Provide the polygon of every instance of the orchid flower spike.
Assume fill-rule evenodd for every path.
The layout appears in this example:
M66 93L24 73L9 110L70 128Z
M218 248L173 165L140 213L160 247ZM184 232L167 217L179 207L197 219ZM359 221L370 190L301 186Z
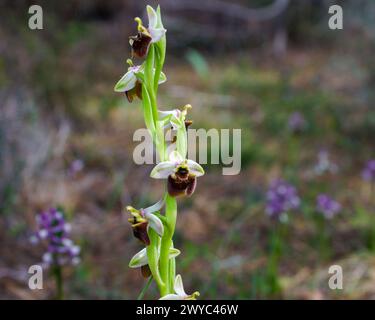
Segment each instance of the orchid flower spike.
M184 289L182 280L181 275L177 275L175 279L174 286L174 288L175 294L168 294L160 298L159 300L196 300L196 298L200 295L198 291L197 291L190 295L187 294Z
M194 192L196 185L196 177L202 176L204 172L203 168L199 164L192 160L184 159L177 151L173 151L170 155L168 161L161 162L155 166L150 175L152 178L159 179L168 179L168 193L173 197L181 195L185 195L190 196Z
M149 24L148 25L148 29L144 27L141 18L136 18L135 20L138 24L138 35L129 37L129 42L132 48L132 53L134 57L142 58L147 55L150 44L159 42L165 35L166 31L161 22L160 16L158 14L151 6L147 6L147 12Z
M144 67L143 65L133 66L132 62L129 58L127 62L129 66L128 70L117 83L114 88L114 92L124 92L129 102L132 102L136 96L140 99L142 99L142 83L141 79L143 78ZM163 83L167 80L165 74L161 72L159 81L159 85Z
M164 203L164 198L155 204L145 209L142 208L138 210L130 206L125 207L130 213L132 217L128 219L132 226L134 236L146 245L146 246L150 244L150 240L148 234L148 229L151 228L156 231L159 236L162 236L164 232L164 227L162 222L159 217L157 217L154 213L159 211L163 207Z

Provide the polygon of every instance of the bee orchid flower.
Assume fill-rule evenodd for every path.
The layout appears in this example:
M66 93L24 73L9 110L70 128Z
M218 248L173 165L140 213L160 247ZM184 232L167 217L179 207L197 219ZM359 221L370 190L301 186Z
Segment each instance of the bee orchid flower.
M132 53L134 57L142 58L147 55L150 44L159 42L165 34L166 30L159 21L158 16L154 9L150 6L147 6L147 11L148 19L149 23L147 28L144 27L140 18L136 18L135 20L138 24L138 35L129 37L129 42L132 49Z
M204 170L199 164L192 160L184 159L177 151L173 151L170 155L168 161L161 162L155 166L150 175L152 178L159 179L168 179L168 192L170 196L174 197L182 195L190 196L194 192L196 185L196 178L204 174Z
M184 110L176 109L169 111L163 111L159 110L158 113L159 119L163 124L164 129L171 129L174 131L176 131L183 126L187 127L188 126L193 122L186 120L185 120L187 113L188 109L190 109L193 107L189 104L182 109Z
M142 99L142 82L144 70L144 65L133 66L132 62L129 58L127 62L129 66L128 70L121 78L117 83L114 88L114 92L124 92L129 102L133 101L135 97ZM163 83L167 80L165 74L161 72L159 81L159 85Z
M146 246L150 244L150 240L148 234L148 228L152 228L160 236L162 236L164 232L164 227L162 222L159 217L157 217L154 213L160 210L164 204L164 198L154 205L144 209L142 208L138 210L131 206L127 206L126 209L130 212L131 216L128 220L131 224L133 229L133 235L137 238L146 245Z
M177 275L175 279L174 286L174 288L175 294L168 294L160 298L159 300L196 300L196 298L200 295L198 291L197 291L190 295L187 294L184 289L182 280L181 275Z

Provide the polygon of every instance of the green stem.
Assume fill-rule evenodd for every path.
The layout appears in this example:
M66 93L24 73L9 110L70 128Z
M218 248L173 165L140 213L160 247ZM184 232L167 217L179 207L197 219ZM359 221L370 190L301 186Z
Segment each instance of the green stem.
M142 85L142 95L143 109L145 122L146 126L153 138L154 138L155 129L155 125L153 117L152 107L149 93L146 87Z
M165 284L165 285L161 291L161 296L163 296L170 293L169 270L169 249L171 245L171 241L170 237L165 234L162 239L161 244L160 265L160 270L161 276Z
M151 92L155 91L153 90L154 76L154 45L152 44L149 49L149 51L145 62L144 81L145 79L144 84L149 88L147 89Z
M54 274L56 286L56 299L58 300L62 300L64 299L63 284L62 270L60 266L56 265L53 272Z
M159 290L164 290L162 289L166 286L162 279L160 273L158 263L158 256L159 238L158 234L152 229L150 228L148 231L150 242L150 243L146 248L149 267L154 278L159 288Z
M276 294L279 292L280 288L278 276L279 263L282 252L283 225L281 223L277 223L275 231L274 229L271 236L271 242L269 259L267 269L267 276L269 288L271 294Z
M146 283L144 287L137 298L137 300L142 300L144 296L152 282L153 278L152 275L151 275Z
M164 64L165 56L165 44L164 42L164 46L161 44L157 44L155 47L155 58L156 56L155 63L155 67L154 86L154 91L157 95L159 82L161 72Z
M330 256L330 244L329 235L325 219L320 213L316 213L316 226L317 230L316 231L318 234L318 240L319 252L321 260L324 261L328 260Z
M160 59L160 51L159 47L153 44L150 48L145 64L145 68L142 91L144 110L144 114L146 125L150 132L153 140L155 144L161 161L165 161L165 150L164 133L163 129L158 122L158 116L157 95L158 83L163 63Z
M165 215L167 220L167 225L164 231L164 234L161 240L160 257L160 274L165 286L161 292L161 297L172 292L170 275L174 273L174 270L170 270L169 256L169 252L172 245L172 240L175 228L177 212L177 206L176 199L167 194L166 197L166 211Z
M155 63L155 67L154 84L153 82L154 90L155 94L157 94L159 81L162 68L161 62L160 59L160 52L159 47L156 46L155 49L155 58L156 56Z
M174 287L174 283L176 274L176 263L175 258L171 258L169 261L169 284L171 291ZM171 247L174 248L173 241Z
M154 81L160 77L161 70L158 71L158 75L155 67L154 69L154 65L158 66L160 63L157 58L155 62L155 45L153 44L149 47L149 52L145 63L144 82L144 86L146 86L148 91L151 108L153 117L154 125L155 126L158 119L157 107L156 92L154 85Z

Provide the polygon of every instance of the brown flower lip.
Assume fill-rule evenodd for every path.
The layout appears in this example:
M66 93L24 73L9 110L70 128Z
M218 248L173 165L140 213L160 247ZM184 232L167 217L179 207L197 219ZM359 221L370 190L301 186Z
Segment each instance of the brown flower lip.
M142 276L145 278L149 278L152 274L148 264L140 267Z
M188 127L192 125L193 123L193 121L191 120L186 120L184 121L185 125L185 128L188 129Z
M129 37L129 43L132 49L132 56L139 58L142 58L146 56L152 40L151 36L144 32L139 31L137 35Z
M134 97L138 97L141 101L142 99L142 84L137 80L135 87L130 90L125 92L126 97L129 102L131 103L134 99Z
M167 186L169 194L174 197L186 195L187 196L191 196L195 190L197 181L195 176L189 173L189 170L184 168L179 168L177 172L173 174L168 177L168 182Z
M168 193L172 196L186 195L189 196L194 192L196 185L196 178L202 176L204 172L203 168L199 164L192 160L183 158L179 152L175 150L169 154L169 160L158 163L153 169L150 174L151 177L157 179L167 179L167 185Z
M150 240L147 231L148 222L146 220L145 222L137 223L132 225L133 231L134 236L147 246L150 244Z

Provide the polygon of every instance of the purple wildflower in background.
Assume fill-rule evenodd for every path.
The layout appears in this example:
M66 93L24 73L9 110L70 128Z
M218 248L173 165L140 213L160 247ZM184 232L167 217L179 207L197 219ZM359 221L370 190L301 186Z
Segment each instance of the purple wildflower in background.
M36 220L38 228L36 234L31 237L30 241L35 244L41 242L45 242L47 245L47 251L43 256L43 262L47 268L52 265L59 266L69 264L77 265L80 261L79 255L80 251L80 247L74 244L72 240L69 238L70 224L66 223L63 214L55 208L52 208L36 216Z
M288 121L288 125L289 129L293 132L299 132L303 131L306 127L306 121L303 115L299 112L294 112L289 116Z
M329 197L328 195L324 194L319 194L316 201L317 203L317 211L324 215L324 217L328 219L332 219L335 215L339 213L341 209L341 205L336 201Z
M372 159L368 161L365 167L362 172L362 177L365 181L374 182L375 182L375 159Z
M279 179L272 182L266 196L267 200L266 209L266 213L271 217L280 217L284 213L286 213L291 210L299 208L300 203L300 199L297 194L296 188L288 183L284 181Z
M68 170L68 174L70 177L74 177L75 176L80 172L83 170L84 166L84 162L80 159L76 159L71 162L69 167Z

